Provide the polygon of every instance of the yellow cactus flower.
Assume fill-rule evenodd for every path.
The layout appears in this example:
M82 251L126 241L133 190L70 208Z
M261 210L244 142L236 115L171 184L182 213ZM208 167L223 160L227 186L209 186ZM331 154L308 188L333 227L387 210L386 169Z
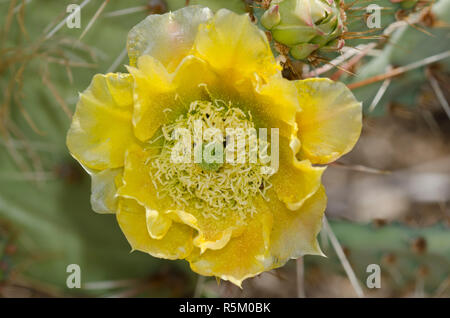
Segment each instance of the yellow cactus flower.
M283 265L289 260L307 254L322 255L316 239L326 206L326 196L321 181L325 166L351 150L359 138L361 127L361 105L344 85L325 79L290 81L284 79L264 33L251 23L247 15L238 15L222 8L215 15L206 7L190 6L171 13L149 16L130 31L127 44L130 65L127 73L96 74L90 85L80 96L67 138L68 149L92 177L91 205L97 213L115 213L121 229L132 248L164 259L187 259L193 271L202 275L219 277L240 286L244 279ZM228 156L235 148L229 140L228 128L253 132L267 129L267 141L260 135L251 140L266 150L269 158L278 150L277 166L259 156L254 160L228 161ZM187 139L188 157L200 153L200 160L174 163L172 155L178 148L174 133L178 130L193 133L193 139ZM204 146L207 136L196 137L197 127L205 130L216 129L221 137ZM205 153L227 157L227 161L204 161ZM249 142L240 150L249 151L252 134L248 134Z

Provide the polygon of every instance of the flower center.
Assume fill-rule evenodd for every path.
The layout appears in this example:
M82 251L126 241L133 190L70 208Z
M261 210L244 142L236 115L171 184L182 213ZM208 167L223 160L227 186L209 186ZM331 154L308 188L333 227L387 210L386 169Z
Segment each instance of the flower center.
M254 197L259 194L264 198L267 190L272 186L269 179L272 174L269 161L261 155L261 148L265 155L269 145L265 138L257 137L255 126L250 112L244 113L241 109L221 100L207 101L200 100L192 102L186 115L181 116L173 122L162 127L162 134L155 139L162 138L160 154L148 161L151 177L157 190L158 197L170 197L178 207L190 206L201 211L205 217L221 218L232 212L238 213L242 219L257 212L252 203Z

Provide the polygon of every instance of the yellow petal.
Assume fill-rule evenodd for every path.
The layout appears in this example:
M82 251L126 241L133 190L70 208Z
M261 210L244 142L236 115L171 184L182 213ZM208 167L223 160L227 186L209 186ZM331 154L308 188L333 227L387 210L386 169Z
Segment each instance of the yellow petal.
M228 212L224 211L225 215L219 218L205 217L201 211L191 206L184 206L184 210L176 209L170 209L166 211L167 215L176 221L186 224L197 230L197 234L195 237L193 242L196 247L200 248L200 253L204 253L207 249L216 250L221 249L228 244L231 238L241 235L247 224L235 213L231 211Z
M123 169L119 168L117 169L107 169L102 171L96 172L90 172L91 177L92 181L91 190L91 205L93 210L98 213L116 213L117 207L117 199L116 194L117 190L116 183L116 179L122 177Z
M139 57L143 55L150 55L157 59L171 70L175 69L180 61L186 56L191 49L198 29L199 24L207 22L213 15L209 8L197 6L188 6L176 11L160 15L153 14L147 16L147 18L132 28L128 35L127 44L128 54L131 66L135 66Z
M270 179L277 194L279 199L285 203L288 209L295 210L299 209L304 202L313 195L314 195L321 185L321 177L326 167L313 167L308 160L298 161L294 154L297 148L293 143L295 139L290 142L284 138L280 138L279 153L279 169Z
M146 214L146 209L134 200L121 198L119 201L119 206L118 213L116 214L119 225L131 246L133 250L137 250L148 253L153 256L168 259L182 259L188 256L192 250L192 238L193 230L189 227L183 224L175 223L170 227L162 239L152 239L147 229Z
M151 56L144 55L139 58L138 63L138 68L128 67L128 71L131 73L134 80L134 88L133 95L134 101L133 124L135 128L134 131L136 135L141 141L145 141L152 137L165 119L164 109L169 109L175 105L175 88L171 82L171 76L160 62Z
M300 104L302 111L297 114L298 132L299 139L301 140L302 146L300 154L301 158L306 158L315 164L325 164L334 161L351 150L354 146L359 138L362 126L362 105L357 101L352 93L344 84L326 79L310 79L296 82L299 94Z
M262 121L263 128L279 128L279 136L290 137L295 129L295 115L300 108L298 101L298 94L294 83L283 78L280 76L276 75L269 78L269 80L263 84L259 81L256 82L255 93L255 107L251 110L258 121Z
M221 231L217 237L213 240L205 238L207 237L202 233L201 235L197 235L194 240L194 245L200 248L200 253L204 253L207 249L218 250L223 248L229 242L231 238L233 233L233 229L231 228L226 228L225 230Z
M265 34L254 25L252 23L247 15L238 15L225 9L221 9L215 14L214 18L206 24L201 24L194 43L194 54L206 61L215 69L229 77L235 79L251 76L254 72L264 77L272 75L279 71L279 67L276 63Z
M146 223L148 232L153 239L162 239L171 227L172 223L171 219L155 210L147 209L146 210Z
M195 248L191 255L187 258L193 271L205 276L215 276L241 286L242 281L247 278L255 276L265 270L265 261L267 254L268 239L273 220L270 213L261 212L256 214L245 230L240 236L231 239L229 243L221 249L217 250L208 250L202 254Z
M162 212L172 204L168 199L158 197L156 188L151 178L150 169L148 162L148 158L157 154L158 150L154 148L144 149L141 146L135 145L128 149L126 156L123 178L123 185L118 189L117 194L122 197L135 199L140 204L148 209L150 209Z
M95 75L89 87L80 96L67 137L67 145L72 155L83 165L89 168L99 170L122 167L124 163L124 154L128 146L136 142L133 132L131 121L133 104L132 95L132 77L128 74L111 73L104 75L99 74Z
M306 254L315 255L323 255L317 241L317 236L320 231L322 224L322 220L326 206L327 200L324 188L320 187L318 191L302 205L300 209L293 211L286 209L283 203L276 199L276 195L272 195L267 203L268 207L273 211L273 227L270 239L270 254L272 258L271 262L272 264L268 269L274 268L282 266L290 259L294 259Z
M217 75L205 61L192 55L189 55L184 58L173 74L173 83L177 88L177 93L180 99L179 102L188 104L190 101L199 100L208 100L210 97L208 88L213 86L220 85L225 80Z

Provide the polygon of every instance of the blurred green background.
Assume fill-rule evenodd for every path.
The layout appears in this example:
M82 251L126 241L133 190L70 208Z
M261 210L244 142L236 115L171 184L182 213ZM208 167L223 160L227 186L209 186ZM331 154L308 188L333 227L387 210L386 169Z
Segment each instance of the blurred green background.
M185 5L185 0L159 1L107 1L104 9L81 40L79 39L104 0L88 0L81 12L81 29L69 29L65 24L50 37L46 38L66 15L66 6L76 1L39 0L25 1L0 0L0 90L0 134L0 297L68 296L165 297L193 296L198 279L185 261L165 261L137 252L130 253L130 248L112 215L99 215L90 210L90 178L69 155L65 145L65 137L78 96L89 84L93 74L124 70L128 59L124 55L127 32L150 13L177 9ZM450 191L450 122L428 83L425 70L420 68L397 79L381 100L375 112L366 115L363 136L353 153L326 173L325 182L330 197L328 212L332 227L341 242L361 284L365 286L367 264L381 264L385 284L381 291L365 290L369 295L384 297L397 296L450 296L450 234L448 230ZM340 79L350 84L383 72L387 65L401 66L450 49L448 26L434 30L434 37L410 27L397 36L403 44L388 42L378 49L379 55L364 58L356 70L356 76L343 75ZM321 241L328 258L306 257L306 296L355 296L336 255L325 236L321 234ZM201 296L295 296L295 263L291 262L284 268L246 281L243 291L210 278L203 284ZM250 2L238 0L198 0L190 3L208 4L213 10L224 6L242 14ZM449 95L448 58L435 66L437 80L447 99ZM80 264L83 284L81 289L67 289L68 264ZM367 109L379 89L379 83L354 90ZM387 169L394 172L388 175L384 174ZM365 42L359 39L354 45Z

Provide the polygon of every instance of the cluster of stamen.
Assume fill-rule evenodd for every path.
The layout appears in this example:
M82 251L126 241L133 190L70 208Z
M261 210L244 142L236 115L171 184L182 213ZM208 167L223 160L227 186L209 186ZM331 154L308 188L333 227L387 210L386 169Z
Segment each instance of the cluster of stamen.
M181 116L173 122L162 127L160 135L155 139L162 139L160 152L157 156L149 159L151 177L159 198L169 197L181 208L189 206L202 211L204 217L220 218L232 213L238 213L241 219L253 216L256 210L252 202L256 195L261 195L266 200L266 191L272 186L269 180L271 175L269 163L265 162L259 157L255 160L248 160L252 149L251 141L230 146L228 140L237 136L230 136L230 131L243 131L246 140L250 140L249 132L256 129L250 112L246 113L233 105L220 100L212 101L195 101L190 104L187 114ZM213 143L220 143L219 147L214 149L223 149L223 160L219 162L207 162L203 159L199 161L194 158L198 140L194 138L189 139L189 149L194 149L187 162L173 162L174 149L179 141L174 137L177 131L181 130L190 132L193 137L200 123L202 131L212 128L220 131L222 140L205 135L200 137L203 145L202 150ZM245 160L238 160L231 162L224 157L231 151L245 153ZM257 138L256 143L267 149L269 145L267 141Z

